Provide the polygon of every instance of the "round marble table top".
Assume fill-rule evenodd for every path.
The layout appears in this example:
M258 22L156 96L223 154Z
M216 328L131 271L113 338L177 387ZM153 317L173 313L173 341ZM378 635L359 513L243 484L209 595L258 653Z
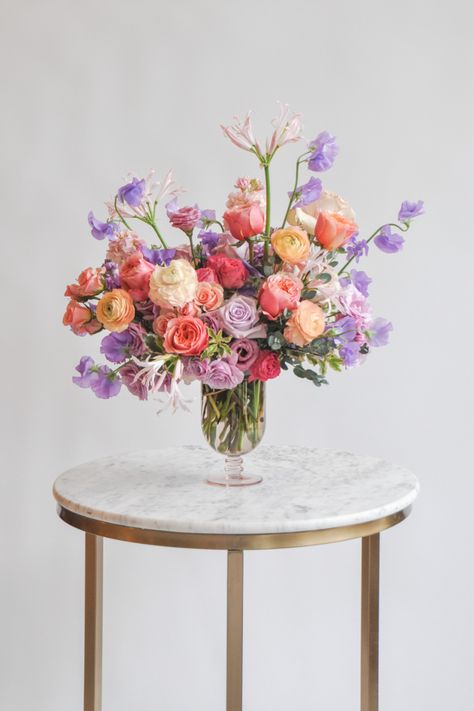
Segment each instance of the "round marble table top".
M346 452L295 447L263 445L245 457L245 469L260 472L264 482L253 486L228 488L208 485L204 480L209 471L223 465L223 458L207 448L191 446L134 452L97 460L77 466L58 477L54 486L54 496L62 508L99 521L150 530L189 533L224 534L248 534L314 531L375 521L407 509L417 496L418 484L416 477L400 466L369 456L361 456Z

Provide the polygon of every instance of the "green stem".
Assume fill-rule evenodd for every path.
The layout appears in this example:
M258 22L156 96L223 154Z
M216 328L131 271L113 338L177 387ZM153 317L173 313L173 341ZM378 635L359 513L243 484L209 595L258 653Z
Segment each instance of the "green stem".
M266 203L266 212L265 235L266 239L268 240L270 233L270 225L271 207L270 184L270 170L269 161L267 161L263 164L265 179Z
M164 249L168 249L168 246L158 229L154 221L150 219L150 220L147 221L147 224L149 224L155 232L159 239Z
M131 228L122 215L118 209L117 204L117 195L114 200L114 208L123 224L127 227L128 230L131 230Z
M253 265L254 255L254 247L253 241L250 237L245 241L247 241L249 250L249 262L252 266Z
M285 226L287 219L289 213L296 194L298 185L299 177L299 169L302 161L303 163L304 161L303 159L305 154L304 154L298 158L296 165L296 169L294 187L290 197L283 221L281 226L282 228Z
M185 233L187 234L190 245L192 257L193 264L196 269L197 267L197 261L195 253L193 240L192 233L193 232L188 232L190 233Z
M394 227L398 229L402 232L406 232L409 228L409 225L401 226L395 223L388 223L381 226L366 240L367 244L374 239L377 234L384 228L382 227L389 226ZM355 258L355 254L347 261L339 271L337 275L340 275L347 270L348 266L352 263Z

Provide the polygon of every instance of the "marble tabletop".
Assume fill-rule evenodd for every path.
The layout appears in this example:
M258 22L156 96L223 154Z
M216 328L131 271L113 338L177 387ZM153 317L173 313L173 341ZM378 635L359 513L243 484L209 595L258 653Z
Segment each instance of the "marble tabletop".
M412 504L418 493L417 478L403 467L369 456L362 456L346 452L286 446L262 445L244 458L246 471L259 471L264 481L256 486L227 488L208 485L204 480L211 470L223 465L223 459L208 448L193 446L133 452L97 460L77 466L59 476L54 485L54 495L60 506L71 511L97 520L144 529L190 533L241 534L292 532L319 530L368 522L399 512Z

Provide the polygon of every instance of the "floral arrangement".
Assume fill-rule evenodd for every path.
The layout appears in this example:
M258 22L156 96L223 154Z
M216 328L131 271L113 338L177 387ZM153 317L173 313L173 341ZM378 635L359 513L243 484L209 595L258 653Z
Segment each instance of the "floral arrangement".
M389 255L400 251L412 219L423 213L423 202L402 202L397 221L379 227L366 239L360 237L354 211L342 197L323 188L321 179L313 175L304 183L299 182L302 167L317 175L331 169L339 150L334 137L324 130L307 143L296 161L294 184L288 193L288 206L279 221L271 222L270 165L283 145L303 141L301 118L282 105L280 116L273 121L273 133L263 146L254 136L250 113L244 120L222 128L227 139L256 158L264 178L240 177L236 182L221 219L213 210L178 203L179 189L169 172L161 182L155 182L153 172L146 178L130 176L107 204L108 216L104 222L89 213L88 220L93 238L107 242L106 255L100 267L87 267L64 293L69 299L63 321L78 336L101 334L100 351L109 363L97 364L89 355L81 358L72 381L103 399L116 396L123 386L142 401L154 393L166 394L172 407L186 406L179 385L200 380L207 395L216 394L208 401L208 436L231 405L229 392L244 386L253 392L247 408L257 421L260 404L258 385L288 370L318 386L327 383L327 371L353 367L363 362L372 348L387 344L392 324L383 318L373 316L367 297L372 279L356 266L373 245ZM163 206L172 229L186 236L186 243L170 247L161 224ZM154 243L148 244L135 229L140 223L150 228Z

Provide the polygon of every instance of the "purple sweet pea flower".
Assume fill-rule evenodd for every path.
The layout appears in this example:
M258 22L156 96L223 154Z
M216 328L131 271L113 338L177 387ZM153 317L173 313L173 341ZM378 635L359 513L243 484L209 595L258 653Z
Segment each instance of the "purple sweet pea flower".
M231 344L231 349L237 356L236 367L243 371L248 371L257 358L260 350L255 340L244 338L235 340Z
M94 238L98 240L102 240L106 237L109 239L114 239L115 235L115 232L117 228L115 224L113 223L102 222L96 219L92 211L88 212L88 222L91 228L91 233Z
M350 273L352 283L355 287L363 296L368 297L368 287L372 280L364 271L358 271L354 269Z
M307 183L296 188L295 197L296 202L294 202L292 206L293 208L305 206L315 201L320 197L322 190L322 184L320 179L311 177ZM288 195L291 199L293 193L289 191Z
M146 351L146 347L143 340L145 333L143 327L138 324L131 323L125 331L119 332L113 332L103 338L100 348L100 352L104 354L109 361L116 363L122 362L132 355L140 358Z
M345 342L343 346L339 350L339 354L342 359L345 366L348 367L353 367L359 364L360 360L360 344L354 341L350 342Z
M145 245L140 245L140 250L146 260L150 263L154 265L165 266L169 266L170 262L175 258L176 253L176 249L173 248L169 249L159 249L149 248Z
M145 193L145 179L139 179L134 177L131 182L124 185L119 188L117 193L119 201L123 203L127 203L130 207L137 207L140 205Z
M79 373L79 376L73 376L71 381L82 388L90 388L98 379L97 367L93 359L88 356L82 356L79 363L74 369Z
M365 331L369 344L376 347L387 345L389 338L389 333L393 330L393 326L390 322L383 318L379 317L370 322L366 331Z
M405 239L401 234L393 232L389 225L384 225L374 240L375 245L382 251L386 253L394 253L399 252L403 247Z
M331 168L339 151L339 148L336 143L334 136L330 135L327 131L322 131L308 146L313 150L308 162L308 168L313 171L318 172L326 171Z
M197 226L206 229L208 226L216 221L216 210L206 209L201 211L201 216Z
M236 293L218 310L222 323L222 327L225 332L231 335L235 338L264 338L266 335L266 327L263 323L259 322L260 317L257 311L257 302L255 298L250 297Z
M402 202L398 215L398 220L405 222L410 220L424 213L424 202L420 200L415 202L406 201Z
M203 383L213 389L233 389L243 381L244 377L244 372L236 366L236 355L220 358L210 362L206 373L202 380Z
M350 343L357 337L357 324L355 319L349 316L346 316L329 325L330 330L334 330L336 334L334 337L335 341L339 343Z
M213 251L218 245L220 237L219 233L212 231L205 230L201 230L198 234L198 238L202 243L204 254L210 255Z
M369 249L368 244L366 240L362 240L358 241L356 239L357 235L353 235L345 247L347 256L350 258L355 258L357 264L362 256L367 256Z
M120 376L112 371L109 367L104 365L98 368L97 379L91 385L92 390L96 396L102 399L108 399L117 395L120 391L122 382Z

